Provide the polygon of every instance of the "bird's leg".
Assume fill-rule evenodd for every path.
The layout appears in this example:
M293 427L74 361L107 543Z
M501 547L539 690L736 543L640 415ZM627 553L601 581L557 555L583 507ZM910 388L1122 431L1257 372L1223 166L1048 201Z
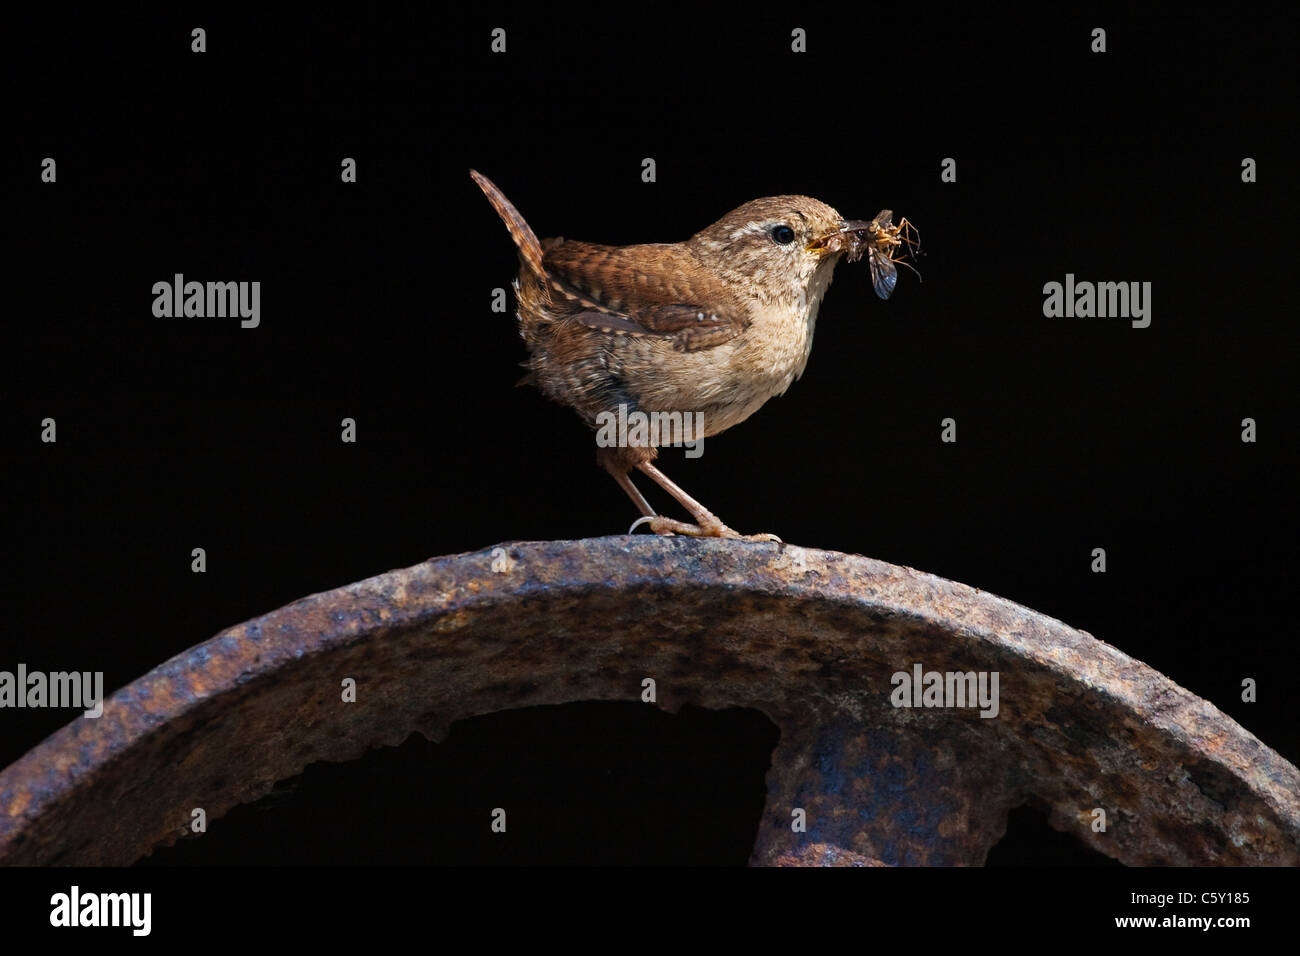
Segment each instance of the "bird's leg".
M772 534L743 535L726 526L720 519L682 489L648 460L639 462L635 466L650 477L689 511L696 521L695 525L648 513L640 522L648 523L652 531L662 534L667 532L698 537L718 537L758 541L781 541L778 537Z
M645 498L636 487L627 472L613 472L613 477L622 489L626 492L643 516L648 517L656 517L656 513Z
M642 523L648 524L653 532L663 535L679 534L698 537L720 537L760 541L781 541L778 537L770 534L742 535L730 528L649 462L655 453L655 449L598 448L597 461L615 480L636 506L643 516L628 529L630 534ZM633 482L629 473L632 467L640 468L691 512L697 523L693 524L658 515Z
M643 521L659 517L647 500L631 480L629 472L634 462L618 451L600 448L597 455L598 464L607 471L630 498L641 513L643 517L629 529L629 535ZM672 535L670 529L658 533Z

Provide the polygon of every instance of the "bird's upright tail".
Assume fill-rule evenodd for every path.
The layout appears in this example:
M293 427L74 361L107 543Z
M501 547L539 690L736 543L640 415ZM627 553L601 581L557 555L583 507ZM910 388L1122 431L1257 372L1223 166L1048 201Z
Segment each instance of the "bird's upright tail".
M535 275L539 278L545 277L542 248L535 234L519 212L492 181L471 168L470 175L482 190L504 223L517 246L521 256Z

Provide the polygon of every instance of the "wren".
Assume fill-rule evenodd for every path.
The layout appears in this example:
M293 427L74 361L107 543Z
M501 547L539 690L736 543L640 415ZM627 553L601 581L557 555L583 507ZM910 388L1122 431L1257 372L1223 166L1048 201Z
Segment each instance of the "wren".
M873 274L894 272L889 250L900 243L887 210L871 222L848 220L817 199L795 195L760 198L744 204L684 242L611 246L554 238L540 241L520 214L492 182L472 169L470 173L500 216L519 250L520 269L515 283L518 327L529 354L525 379L553 401L571 407L595 431L602 413L633 412L702 413L703 437L715 435L743 421L800 377L809 359L817 313L837 262L871 256ZM644 522L656 533L780 541L774 534L740 535L677 485L653 464L658 451L653 438L597 449L597 459L643 514L628 533ZM658 515L630 479L633 468L650 477L690 512L694 524ZM883 299L894 287L875 283Z

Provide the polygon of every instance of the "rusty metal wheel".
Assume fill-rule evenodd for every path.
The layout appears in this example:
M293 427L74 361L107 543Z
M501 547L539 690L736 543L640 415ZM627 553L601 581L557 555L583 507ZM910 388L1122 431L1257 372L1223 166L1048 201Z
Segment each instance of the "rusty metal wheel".
M1004 599L920 572L860 557L793 546L643 537L507 544L426 562L302 600L223 632L162 664L107 699L100 720L77 719L0 773L0 862L12 864L129 864L184 835L194 806L214 819L320 760L349 760L380 744L397 744L415 729L438 741L455 721L512 708L580 701L638 701L652 679L658 707L755 707L780 728L752 864L980 864L1005 830L1008 811L1030 800L1050 808L1050 823L1108 856L1128 864L1295 864L1300 861L1300 773L1218 709L1100 640ZM999 674L996 717L972 707L895 707L892 676L919 666L928 671ZM340 679L357 679L356 702L340 700Z

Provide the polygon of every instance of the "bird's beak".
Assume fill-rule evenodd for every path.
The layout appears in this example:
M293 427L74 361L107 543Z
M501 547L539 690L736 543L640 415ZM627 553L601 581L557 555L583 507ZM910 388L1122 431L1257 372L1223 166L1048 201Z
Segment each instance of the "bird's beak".
M807 247L809 252L823 256L844 252L848 253L849 262L861 257L863 248L870 242L871 223L858 220L846 220L837 228L813 240Z

